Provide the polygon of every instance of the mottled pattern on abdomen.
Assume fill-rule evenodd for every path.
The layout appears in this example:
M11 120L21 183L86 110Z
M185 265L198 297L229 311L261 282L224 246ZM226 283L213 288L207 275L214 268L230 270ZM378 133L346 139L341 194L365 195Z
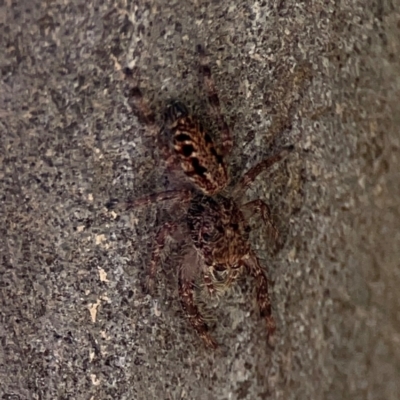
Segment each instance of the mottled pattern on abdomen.
M172 134L174 149L179 158L183 171L194 184L198 188L204 193L208 195L213 195L225 188L228 182L227 170L222 157L217 151L209 134L205 132L201 125L197 120L190 116L184 116L174 121L169 127Z

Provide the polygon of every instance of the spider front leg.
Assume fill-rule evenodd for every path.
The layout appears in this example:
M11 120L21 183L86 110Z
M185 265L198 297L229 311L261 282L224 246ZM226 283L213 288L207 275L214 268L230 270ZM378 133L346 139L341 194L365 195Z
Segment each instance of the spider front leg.
M194 292L195 288L194 281L184 276L183 269L181 268L179 276L179 294L181 299L181 303L184 311L191 324L201 338L208 347L215 349L219 346L210 334L209 335L209 330L207 325L196 304L194 298Z
M256 213L260 213L264 223L269 226L273 234L273 238L275 242L279 242L280 236L279 230L274 223L273 220L271 211L269 207L265 202L260 199L257 199L244 204L240 207L243 212L249 211L251 214L247 215L250 217Z
M277 163L284 159L286 157L294 150L294 146L288 146L283 148L276 154L262 161L257 164L244 174L238 183L233 191L232 197L236 199L240 199L243 195L246 190L249 186L256 178L259 174L265 170L267 170Z
M139 199L120 202L115 199L108 202L106 206L109 210L118 209L126 210L139 209L145 206L163 201L173 200L177 201L178 200L185 204L190 201L192 196L191 192L187 190L171 190L147 196ZM156 238L156 245L154 248L151 259L149 268L149 272L146 286L149 292L152 292L154 288L154 279L156 274L157 266L160 261L161 250L164 248L167 237L172 235L178 230L178 224L167 222L159 231Z
M125 77L129 80L133 82L133 86L130 91L128 101L134 113L141 122L145 123L148 127L152 134L157 135L159 130L154 113L151 109L149 105L144 99L143 95L138 85L138 77L139 73L136 69L136 72L129 68L125 68L124 71Z
M178 200L182 202L182 203L186 203L190 201L192 197L191 191L187 190L171 190L158 193L134 200L130 199L124 202L121 202L117 199L113 199L108 202L105 206L110 210L116 209L123 210L128 210L141 208L152 204L164 201L174 200Z
M155 245L153 250L149 267L147 279L146 284L146 288L150 293L154 293L155 278L157 270L157 267L160 263L162 250L165 248L165 244L168 237L172 237L178 229L178 225L176 223L166 222L160 229L157 234L156 239Z
M197 49L200 59L200 72L202 75L205 88L207 92L209 105L211 114L216 118L220 132L221 141L221 145L222 155L225 156L229 154L233 146L233 142L230 130L225 120L221 111L220 102L219 98L212 75L208 60L203 47L198 44Z
M256 255L251 251L243 260L248 268L250 273L253 277L255 281L256 285L257 293L257 301L259 308L260 316L266 320L267 328L268 340L272 340L274 333L276 329L276 324L274 319L272 315L272 311L270 298L268 290L268 280L262 268Z

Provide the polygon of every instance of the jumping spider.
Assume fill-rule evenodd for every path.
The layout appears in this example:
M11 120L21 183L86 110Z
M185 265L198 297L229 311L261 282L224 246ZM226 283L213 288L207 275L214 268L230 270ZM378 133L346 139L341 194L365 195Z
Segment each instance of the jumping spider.
M164 125L161 129L170 139L170 150L164 149L170 162L182 170L192 184L191 189L170 190L122 203L111 201L108 206L126 209L134 209L163 201L178 201L186 207L185 222L182 226L175 222L166 222L158 232L148 271L148 289L153 289L157 267L161 260L161 251L164 247L169 236L177 237L179 232L186 234L185 239L191 241L191 250L186 251L186 255L194 251L195 257L185 256L181 259L193 265L181 265L179 269L179 294L183 308L190 322L207 346L215 349L218 345L213 338L195 300L195 283L198 273L202 273L204 284L211 295L219 294L216 275L223 278L223 287L229 287L245 271L253 276L257 291L257 299L261 317L266 320L268 337L272 336L276 328L275 322L272 315L266 275L249 243L250 228L244 214L259 212L263 220L273 230L276 241L279 235L273 224L268 206L261 200L255 200L241 205L240 201L250 183L262 172L289 154L293 146L286 147L271 157L259 163L244 174L236 186L231 190L227 190L229 179L224 158L231 150L233 144L229 128L222 115L218 96L204 50L198 46L201 74L203 78L211 114L215 117L219 126L221 141L221 150L217 149L210 136L195 117L191 116L188 110L181 102L175 101L166 108ZM130 101L134 113L146 124L149 130L155 134L160 132L155 116L144 99L138 85L131 90Z

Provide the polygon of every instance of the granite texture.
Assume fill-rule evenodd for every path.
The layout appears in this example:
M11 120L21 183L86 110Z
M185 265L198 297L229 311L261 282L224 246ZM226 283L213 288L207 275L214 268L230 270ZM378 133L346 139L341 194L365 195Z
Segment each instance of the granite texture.
M0 255L0 399L74 399L78 400L129 399L398 399L400 391L400 203L400 118L400 8L397 0L366 0L166 1L0 0ZM104 206L110 198L136 197L178 184L167 180L149 134L133 115L128 103L129 82L124 80L120 68L138 66L143 92L158 112L168 98L180 98L199 111L204 110L204 94L198 82L195 44L206 46L226 119L232 127L236 146L229 160L233 179L271 152L272 143L295 143L296 151L269 174L261 175L248 192L248 199L261 198L269 203L286 240L282 251L272 254L261 225L255 227L251 241L272 279L273 310L278 326L275 349L267 347L264 323L258 319L250 281L245 280L214 309L218 322L212 332L222 346L217 354L206 350L183 318L177 295L177 266L173 256L165 260L155 297L144 294L142 289L155 233L162 220L173 216L174 210L155 206L130 213L111 213ZM290 85L299 66L309 71L302 85Z

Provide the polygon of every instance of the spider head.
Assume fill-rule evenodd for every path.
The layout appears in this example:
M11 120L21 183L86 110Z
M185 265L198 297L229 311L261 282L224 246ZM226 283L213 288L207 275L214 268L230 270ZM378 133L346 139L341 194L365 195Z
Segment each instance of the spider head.
M222 264L224 263L215 264L213 267L214 270L220 273L224 272L228 270L237 270L241 268L242 267L242 263L241 261L237 262L235 259L235 262L232 264L231 265L228 263Z

